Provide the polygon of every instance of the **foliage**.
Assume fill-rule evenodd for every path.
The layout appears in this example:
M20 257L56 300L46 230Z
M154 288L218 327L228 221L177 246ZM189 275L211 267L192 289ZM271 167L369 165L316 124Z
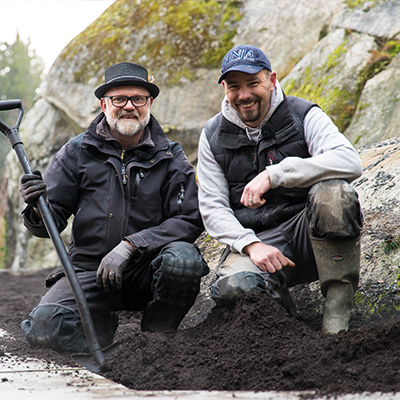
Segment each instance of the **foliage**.
M65 59L71 59L78 55L88 54L75 75L75 81L85 82L111 64L134 58L135 62L145 65L149 71L158 73L157 80L170 85L178 83L182 79L192 79L195 69L201 67L217 67L224 55L232 46L232 39L236 33L235 24L241 17L239 1L195 0L119 0L111 6L91 25L67 46L61 57Z
M0 100L13 99L22 99L25 112L32 107L37 88L40 86L44 65L42 59L36 55L35 51L30 49L30 40L25 43L21 40L18 32L14 43L0 42Z
M16 39L13 43L0 42L0 100L17 99L21 99L24 108L24 112L28 111L32 106L36 95L36 89L40 86L44 65L43 60L36 55L35 51L30 50L30 43L29 39L25 44L21 39L18 33ZM1 175L5 156L10 149L9 145L5 136L1 135L0 142L0 177ZM0 118L10 125L14 125L17 119L17 115L16 111L1 111Z
M35 51L30 49L30 41L23 42L17 33L14 43L0 42L0 100L21 99L25 113L32 107L37 89L40 85L44 68L44 64L42 59L36 55ZM8 249L6 241L6 221L4 217L4 207L0 206L0 269L8 260ZM3 174L5 156L11 149L9 141L4 135L0 133L0 178ZM1 111L0 118L11 126L15 126L18 114L15 110L13 111ZM3 201L4 191L2 187L2 195L0 201Z

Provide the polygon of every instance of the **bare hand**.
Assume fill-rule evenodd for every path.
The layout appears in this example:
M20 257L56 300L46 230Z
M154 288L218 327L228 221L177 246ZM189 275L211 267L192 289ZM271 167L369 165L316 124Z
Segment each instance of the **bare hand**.
M295 265L291 260L286 257L276 248L272 246L265 244L261 242L255 242L245 247L243 251L249 255L253 263L262 271L271 273L271 274L276 272L287 266L294 267Z
M266 168L264 171L259 174L245 186L240 200L242 204L249 208L255 209L263 205L266 200L262 197L265 193L271 189L271 182L269 174Z

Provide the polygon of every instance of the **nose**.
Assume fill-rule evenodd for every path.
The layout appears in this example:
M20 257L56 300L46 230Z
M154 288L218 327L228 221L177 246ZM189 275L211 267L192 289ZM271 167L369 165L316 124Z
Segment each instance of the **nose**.
M124 105L124 109L128 109L130 110L135 109L135 107L133 103L133 100L130 98L129 98L125 106Z
M239 99L243 100L247 99L251 97L251 93L250 92L246 86L242 86L239 91L238 94Z

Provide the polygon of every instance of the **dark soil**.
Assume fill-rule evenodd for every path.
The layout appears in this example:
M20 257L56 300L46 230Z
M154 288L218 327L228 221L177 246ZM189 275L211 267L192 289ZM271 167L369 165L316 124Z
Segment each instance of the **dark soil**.
M202 291L195 306L177 332L159 333L144 333L139 330L141 313L120 312L120 323L115 340L122 342L123 348L107 357L101 368L101 375L136 390L187 390L310 391L307 397L349 393L372 392L400 392L400 315L397 288L376 282L359 289L364 297L385 298L385 303L377 317L371 319L370 312L357 306L351 320L350 330L336 335L325 335L320 332L322 302L317 293L305 285L290 289L299 313L298 318L289 317L281 307L267 295L255 295L243 296L233 308L215 308L206 291ZM14 339L0 336L0 349L5 357L11 355L27 358L33 357L64 365L75 365L69 355L61 355L49 349L29 348L20 329L20 323L37 303L44 290L43 282L49 271L44 270L39 272L17 275L7 271L0 271L0 328L7 331Z

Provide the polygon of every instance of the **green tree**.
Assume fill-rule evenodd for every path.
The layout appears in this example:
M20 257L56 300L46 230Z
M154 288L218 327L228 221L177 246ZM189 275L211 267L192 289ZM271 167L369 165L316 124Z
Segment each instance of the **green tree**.
M36 94L41 82L44 68L44 61L37 55L35 51L30 49L30 40L23 42L17 32L15 43L0 42L0 100L21 99L25 113L32 107ZM0 180L2 181L0 193L0 268L2 268L8 263L8 247L6 243L6 231L5 208L6 194L3 177L4 161L7 154L11 149L8 138L0 132ZM13 126L17 119L17 111L0 111L0 118L9 125Z
M18 32L14 43L0 42L0 100L21 99L25 113L32 107L37 90L40 85L44 68L44 61L36 54L35 50L30 49L30 39L25 42L21 40ZM4 159L10 148L6 138L3 134L0 134L0 176L2 175ZM0 118L10 125L14 125L18 114L14 111L1 111Z

